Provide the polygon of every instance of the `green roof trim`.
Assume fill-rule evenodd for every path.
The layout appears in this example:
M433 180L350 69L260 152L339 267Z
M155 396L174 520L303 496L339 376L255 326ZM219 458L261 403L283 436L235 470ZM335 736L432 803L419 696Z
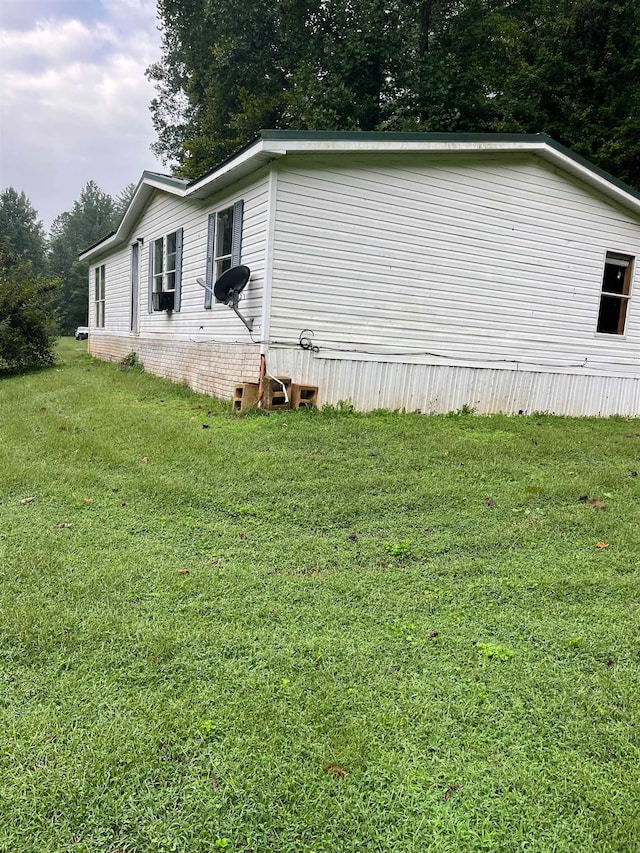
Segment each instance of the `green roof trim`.
M557 169L564 169L578 179L588 183L638 215L640 191L620 180L569 148L557 142L546 133L487 133L363 131L327 131L262 129L256 136L206 172L196 178L189 180L151 171L144 171L136 189L134 197L145 182L150 192L154 188L172 190L188 200L192 194L191 189L202 183L206 184L218 171L239 160L238 167L255 168L263 153L269 158L282 156L288 153L307 154L306 150L300 147L296 150L295 143L352 142L395 143L400 142L423 143L467 143L478 145L496 143L530 146L527 150L535 156L538 145L541 157L550 161ZM128 213L132 208L130 204L118 229L83 251L81 255L87 254L119 233ZM357 149L337 149L333 152L325 148L325 154L354 153ZM250 154L245 165L241 155L255 147L258 158ZM552 156L543 157L542 151L554 151L564 159L565 163ZM269 148L268 142L285 144L284 148L274 145ZM232 165L228 174L240 174ZM291 152L287 151L286 142L291 142ZM267 143L261 153L260 142ZM602 182L611 186L608 193ZM566 161L574 163L576 168L572 169ZM586 173L591 173L597 180L590 179ZM619 192L628 197L627 204ZM319 153L310 149L308 155ZM412 153L421 153L418 147Z
M156 172L145 170L143 173L141 181L146 177L155 181L180 190L186 189L190 182L188 180Z
M259 139L276 141L280 140L315 141L367 141L440 141L447 142L464 141L487 142L496 141L515 142L519 141L528 142L547 142L552 138L542 133L532 134L510 133L476 133L430 132L355 131L307 131L285 130L261 130Z
M628 184L617 178L610 173L596 165L586 158L578 154L571 149L557 142L549 136L545 135L545 141L547 145L572 160L579 165L597 175L638 200L640 200L640 191Z
M116 234L118 230L114 230L109 233L97 241L93 244L83 249L78 255L82 255L90 251L98 246Z
M396 132L374 131L307 131L285 130L262 130L259 137L266 141L315 141L367 141L448 142L541 142L640 201L640 191L622 181L571 149L559 143L546 133L492 133L454 132Z

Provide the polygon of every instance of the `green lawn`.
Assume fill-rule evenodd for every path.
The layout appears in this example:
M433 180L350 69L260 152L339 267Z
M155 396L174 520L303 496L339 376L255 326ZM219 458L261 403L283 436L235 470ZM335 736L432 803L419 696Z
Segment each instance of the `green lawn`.
M403 853L487 851L622 852L640 850L640 502L640 421L458 415L436 417L338 410L234 417L229 406L140 372L90 360L84 344L64 340L55 369L0 380L0 851L141 853L397 851Z

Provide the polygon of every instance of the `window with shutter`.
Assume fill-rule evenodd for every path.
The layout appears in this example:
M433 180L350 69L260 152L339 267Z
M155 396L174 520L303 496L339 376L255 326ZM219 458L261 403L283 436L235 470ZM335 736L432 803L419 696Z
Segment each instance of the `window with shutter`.
M166 310L179 311L181 298L181 281L183 246L183 229L181 228L162 237L153 240L150 247L149 262L149 311ZM163 294L172 294L164 297Z
M206 283L204 308L211 309L213 302L213 289L216 281L225 271L240 264L241 260L242 227L243 219L243 201L239 200L232 205L214 213L210 214L208 224Z

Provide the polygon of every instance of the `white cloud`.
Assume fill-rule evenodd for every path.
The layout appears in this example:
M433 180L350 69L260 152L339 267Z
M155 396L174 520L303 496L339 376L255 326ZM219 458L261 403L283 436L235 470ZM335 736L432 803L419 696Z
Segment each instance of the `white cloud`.
M160 38L155 17L155 4L149 0L103 0L104 16L101 20L58 19L51 17L37 21L29 28L0 30L0 121L3 131L0 153L0 187L11 185L24 190L48 226L55 215L70 208L88 180L94 179L102 189L115 195L130 181L137 181L143 168L161 168L148 148L155 139L148 107L155 91L144 75L146 67L158 58Z

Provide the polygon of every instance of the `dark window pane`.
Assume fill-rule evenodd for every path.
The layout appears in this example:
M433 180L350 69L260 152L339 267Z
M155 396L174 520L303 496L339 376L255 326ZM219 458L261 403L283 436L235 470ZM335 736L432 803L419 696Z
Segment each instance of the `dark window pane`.
M219 278L222 273L231 268L231 258L226 258L217 262L216 267L216 278Z
M597 329L598 332L611 334L623 334L624 330L624 324L626 313L627 299L602 294Z
M616 264L606 263L605 266L602 291L608 293L622 294L626 292L625 288L627 268Z

